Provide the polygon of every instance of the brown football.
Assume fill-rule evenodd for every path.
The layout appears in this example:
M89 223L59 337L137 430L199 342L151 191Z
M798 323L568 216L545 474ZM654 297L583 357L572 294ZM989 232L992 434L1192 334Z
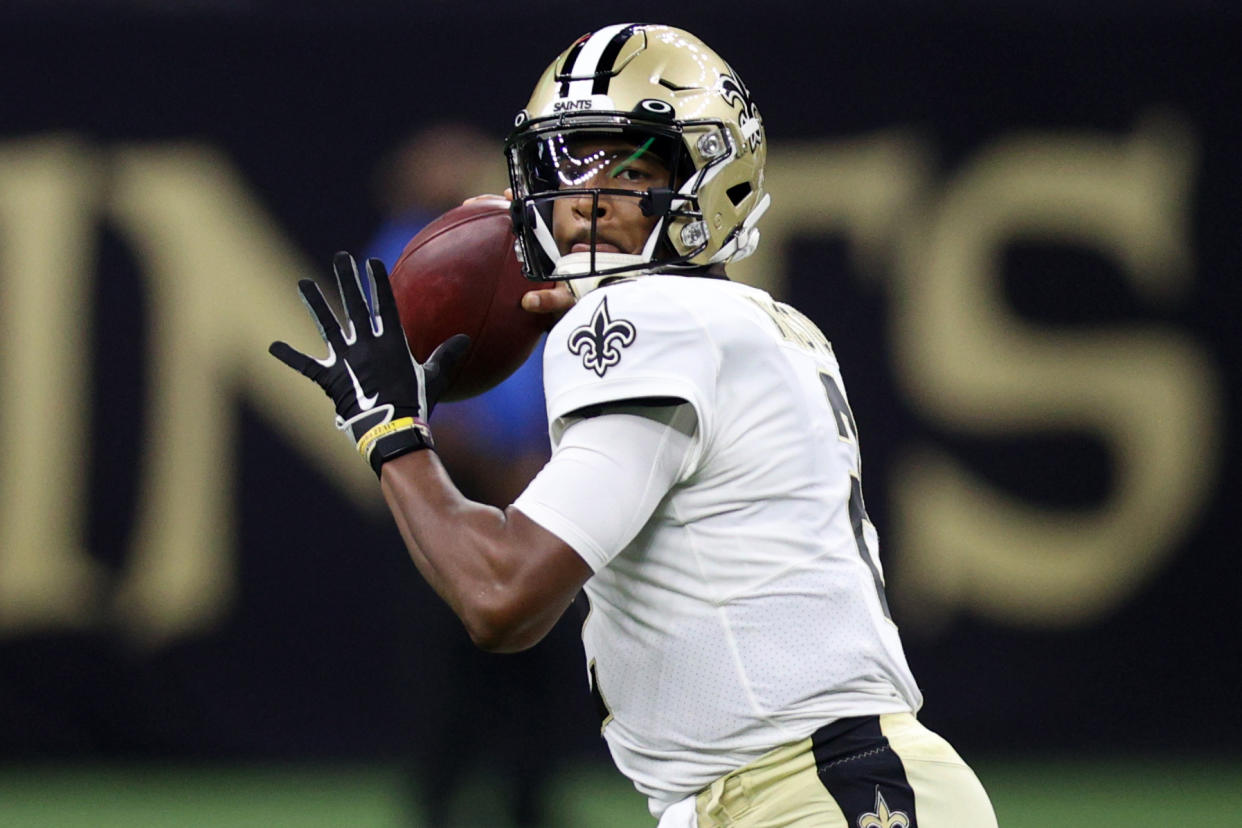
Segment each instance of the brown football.
M521 296L530 290L551 287L553 283L527 281L517 260L507 201L488 199L453 208L428 224L410 240L391 272L390 279L398 310L413 355L423 363L437 345L457 333L469 334L472 343L442 400L459 400L475 396L499 384L521 366L555 320L552 315L530 313L520 307Z

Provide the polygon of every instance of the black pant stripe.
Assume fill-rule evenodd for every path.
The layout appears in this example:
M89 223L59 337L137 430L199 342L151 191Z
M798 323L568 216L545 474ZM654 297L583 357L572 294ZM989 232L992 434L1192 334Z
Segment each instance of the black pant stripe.
M812 748L818 775L825 788L843 811L850 828L917 828L914 794L907 778L903 764L881 731L878 716L842 718L817 730L812 736Z

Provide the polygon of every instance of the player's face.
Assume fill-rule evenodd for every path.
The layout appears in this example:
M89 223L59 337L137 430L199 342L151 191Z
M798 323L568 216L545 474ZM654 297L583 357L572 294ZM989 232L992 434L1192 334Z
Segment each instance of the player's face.
M590 252L592 209L596 212L596 252L639 254L658 219L642 215L637 197L601 194L596 207L591 196L556 198L553 207L553 234L561 254ZM564 162L558 165L560 189L598 188L644 192L652 187L670 186L670 172L659 158L647 152L645 147L620 139L599 138L584 140L571 146L565 153Z

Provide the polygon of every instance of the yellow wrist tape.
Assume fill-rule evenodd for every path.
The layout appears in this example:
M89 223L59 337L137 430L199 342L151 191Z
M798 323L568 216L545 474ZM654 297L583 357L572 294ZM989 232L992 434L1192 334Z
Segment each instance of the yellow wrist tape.
M359 440L357 446L359 452L363 458L370 462L370 456L378 440L386 436L405 430L416 430L430 442L430 431L425 422L412 417L404 417L374 427L366 432Z

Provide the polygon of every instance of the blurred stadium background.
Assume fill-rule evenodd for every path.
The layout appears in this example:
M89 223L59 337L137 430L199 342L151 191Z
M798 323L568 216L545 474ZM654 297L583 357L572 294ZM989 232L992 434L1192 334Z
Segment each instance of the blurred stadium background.
M327 825L651 825L643 802L609 766L587 696L571 617L530 654L480 656L407 561L369 473L332 429L323 400L264 353L272 337L311 347L315 336L294 296L296 278L325 275L334 250L363 250L390 216L384 160L431 124L462 124L494 140L495 154L481 166L422 150L422 180L447 167L480 191L504 186L499 143L546 62L580 33L628 18L690 28L727 57L751 88L769 127L773 203L760 255L735 273L795 303L823 326L841 358L862 433L869 510L882 535L892 604L927 701L921 717L970 758L993 795L1003 827L1242 825L1242 662L1238 619L1240 296L1242 13L1234 2L1015 0L718 3L250 0L12 0L0 6L0 703L0 826ZM483 492L511 463L461 469Z

